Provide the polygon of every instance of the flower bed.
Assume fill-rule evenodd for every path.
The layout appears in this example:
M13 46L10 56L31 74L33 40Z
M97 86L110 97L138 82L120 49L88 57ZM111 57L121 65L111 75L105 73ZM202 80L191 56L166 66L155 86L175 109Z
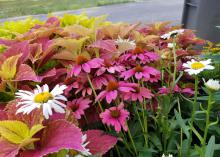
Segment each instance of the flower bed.
M209 53L215 50L210 43L203 51L197 50L194 46L207 44L207 42L196 37L192 30L182 29L177 26L170 26L168 22L145 25L120 23L113 23L106 21L104 16L88 18L85 14L80 15L64 15L64 17L49 17L47 21L43 22L31 19L15 22L8 22L0 26L0 50L1 54L0 61L0 137L0 157L39 157L46 156L73 157L92 156L145 157L214 157L219 155L220 128L219 123L219 94L220 85L218 80L220 72L218 51L214 53Z

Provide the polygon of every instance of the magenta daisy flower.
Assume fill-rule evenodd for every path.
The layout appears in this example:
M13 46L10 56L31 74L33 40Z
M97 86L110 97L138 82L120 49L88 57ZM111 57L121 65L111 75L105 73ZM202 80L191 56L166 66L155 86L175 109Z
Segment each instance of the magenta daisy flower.
M104 112L100 114L100 118L102 119L103 124L105 124L109 126L114 126L115 130L115 131L119 133L121 130L122 127L123 129L123 130L127 131L128 129L126 123L126 121L129 117L129 113L125 108L124 110L124 106L122 103L118 106L112 107L108 109L107 108Z
M96 58L89 60L88 57L87 57L83 55L78 55L80 56L77 56L75 60L75 64L72 68L71 72L71 76L73 73L75 76L79 75L82 70L87 73L90 73L91 69L94 68L98 68L102 65L103 61L101 58Z
M121 73L121 77L122 77L126 80L133 76L135 76L135 78L139 80L143 78L144 79L147 81L151 79L152 76L155 76L159 74L157 73L161 73L159 71L151 67L147 66L143 66L143 67L139 65L137 65L137 66L129 70L125 71Z
M84 111L85 110L88 108L89 108L89 104L91 103L91 100L87 99L83 99L81 96L81 98L75 99L71 101L69 101L67 102L67 106L73 111L73 115L74 115L76 119L81 119L81 116L85 114Z
M96 97L96 101L99 100L103 100L101 99L106 98L106 100L109 104L113 101L111 100L115 100L119 94L120 93L124 92L126 93L131 91L135 91L134 90L133 86L134 87L137 85L133 83L127 83L123 81L121 81L117 82L116 80L113 80L109 81L107 85L105 90L99 93L100 94Z
M159 59L159 55L153 52L146 51L140 48L141 47L136 47L135 50L131 51L128 53L121 56L122 60L128 61L126 60L131 60L135 61L140 60L140 63L145 64L150 62L155 61Z
M93 77L92 82L93 85L95 89L102 89L103 86L107 86L108 82L114 79L114 77L112 75L108 74L104 74L102 75Z
M113 61L109 60L104 60L104 64L97 70L96 75L99 76L106 72L106 71L112 74L114 74L116 72L121 72L125 70L125 67L124 66L115 64Z
M92 93L92 89L88 81L85 73L81 73L78 77L74 78L75 79L68 78L67 82L66 80L65 82L67 86L67 89L65 91L65 95L68 95L72 92L70 91L74 89L73 93L74 92L76 94L80 93L81 91L82 95L82 96L91 95Z
M150 99L154 96L153 95L150 90L144 87L138 87L138 86L134 88L136 90L128 93L124 93L123 96L124 100L128 100L135 101L139 100L140 102L144 102L143 101L144 98L149 99Z
M157 93L161 94L166 95L170 93L181 93L191 95L195 94L194 93L194 91L190 88L185 88L181 89L178 85L176 85L173 90L167 87L163 87L159 88L159 92Z

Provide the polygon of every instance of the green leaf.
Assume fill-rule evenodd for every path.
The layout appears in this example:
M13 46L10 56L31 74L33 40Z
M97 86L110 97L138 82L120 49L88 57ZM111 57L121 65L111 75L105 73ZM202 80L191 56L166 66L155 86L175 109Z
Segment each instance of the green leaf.
M14 99L14 96L12 95L10 94L12 93L4 92L0 92L0 102L8 102Z
M206 149L205 156L208 157L213 157L214 156L215 148L215 137L216 136L212 135L209 140L207 147L206 145Z
M16 68L19 57L20 59L20 54L18 55L12 56L6 59L1 66L0 73L0 78L2 78L4 80L9 80L13 79L16 73Z
M30 129L29 128L26 124L20 121L12 120L3 120L5 121L0 121L0 135L4 138L10 142L15 144L19 144L22 146L28 145L29 144L35 141L39 140L40 139L33 138L31 137L39 131L44 128L41 124L35 125Z
M152 142L154 146L156 146L159 151L162 151L162 145L160 140L158 136L157 136L153 133L151 133L150 136L150 138L149 138L151 142Z
M187 126L186 125L180 114L181 113L178 113L175 109L174 113L175 111L175 116L177 120L178 123L183 130L184 134L187 136L188 140L190 135L189 133L189 129L191 129Z

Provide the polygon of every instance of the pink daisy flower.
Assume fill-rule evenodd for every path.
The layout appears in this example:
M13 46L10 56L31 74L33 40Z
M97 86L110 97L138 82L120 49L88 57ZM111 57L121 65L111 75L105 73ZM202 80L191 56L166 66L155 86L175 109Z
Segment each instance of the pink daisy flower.
M129 113L125 108L124 110L124 106L122 103L118 106L112 107L108 109L107 108L104 112L100 114L100 118L102 119L103 124L105 124L109 126L114 126L115 130L115 131L119 133L121 130L122 127L123 129L123 130L127 131L128 129L126 123L126 121L129 117Z
M134 91L133 87L134 87L137 85L133 83L127 83L123 81L121 81L117 82L116 80L112 80L110 81L109 81L107 85L105 90L99 93L97 97L96 96L96 101L99 100L103 100L101 99L106 98L106 100L109 104L113 101L111 100L115 100L119 94L120 93L124 92L126 93L132 91Z
M107 86L108 82L114 79L114 77L112 75L108 74L104 74L102 75L93 77L92 82L93 85L95 89L102 89L103 86Z
M125 71L125 67L124 66L115 64L113 61L108 60L104 60L104 64L97 70L96 75L99 76L106 72L106 71L112 74L114 74L116 72L120 72Z
M122 77L126 80L133 76L135 76L135 78L139 80L143 78L144 79L147 81L149 81L153 75L154 76L158 75L158 73L161 73L159 71L151 67L147 66L143 66L143 67L139 65L137 65L137 66L129 70L125 71L121 73L121 77Z
M74 115L76 119L81 119L81 116L85 114L84 111L85 110L88 108L89 108L89 104L91 103L91 100L87 99L83 99L81 96L81 98L75 99L71 101L69 101L67 102L67 106L73 111L73 115Z
M182 93L190 95L193 95L194 93L194 91L190 88L185 88L181 89L178 85L176 85L173 90L172 92L171 89L166 87L163 87L159 88L159 92L157 93L166 95L168 94L171 93Z
M98 68L102 65L103 61L101 58L95 58L90 60L86 57L84 55L80 55L76 57L76 64L72 67L71 74L71 75L74 74L75 76L79 75L82 70L87 73L90 73L91 69L94 68Z
M137 48L129 53L125 54L121 56L122 60L126 60L125 61L129 60L133 60L135 61L140 60L140 63L145 64L150 62L155 61L159 59L159 55L153 52L144 51L144 50L139 47L135 47Z
M144 87L138 87L138 86L134 88L136 90L129 93L124 93L123 96L124 100L128 100L135 101L139 100L140 102L144 102L143 101L144 98L149 99L150 99L154 96L153 95L150 90Z
M66 81L64 82L66 83L70 83L67 85L67 89L64 91L65 95L69 95L71 91L71 90L76 89L73 92L76 94L80 93L81 91L82 95L82 96L91 95L92 95L92 89L88 81L85 73L80 74L77 78L72 78L72 81L70 78Z

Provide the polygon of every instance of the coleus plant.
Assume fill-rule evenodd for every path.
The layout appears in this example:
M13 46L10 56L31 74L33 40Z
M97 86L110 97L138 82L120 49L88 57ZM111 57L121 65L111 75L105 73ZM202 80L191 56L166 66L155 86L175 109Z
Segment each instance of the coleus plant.
M194 61L185 67L182 65L192 57L198 59L196 55L200 54L200 50L195 50L193 46L206 43L204 41L196 37L192 30L184 30L177 26L170 26L167 22L147 25L119 23L116 24L104 21L104 16L88 18L85 14L80 15L64 15L64 17L49 17L47 21L38 23L20 34L8 39L0 39L0 44L4 46L0 61L0 88L2 109L0 113L0 131L1 139L0 144L4 149L0 150L0 155L7 157L19 156L23 157L58 156L124 156L158 156L181 153L186 156L192 152L197 141L191 141L189 130L176 109L181 107L176 107L180 102L180 98L191 102L191 97L195 95L193 78L183 74L183 70L193 65L194 69L204 70L207 64ZM180 138L178 122L183 127L187 138L180 147L177 138ZM188 152L181 151L188 141ZM204 152L205 145L203 141L203 147L200 152Z

